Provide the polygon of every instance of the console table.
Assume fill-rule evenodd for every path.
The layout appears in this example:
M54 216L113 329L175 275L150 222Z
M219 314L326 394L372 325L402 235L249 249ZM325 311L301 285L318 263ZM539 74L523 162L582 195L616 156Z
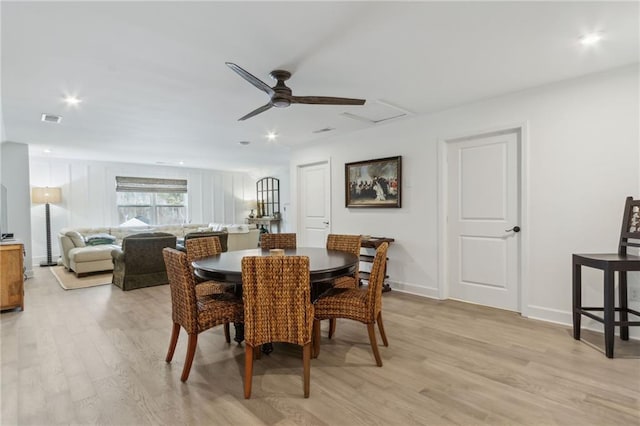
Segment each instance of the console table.
M277 233L280 233L280 227L281 219L277 219L270 217L263 217L259 218L246 218L246 224L264 225L268 226L268 232L273 233L272 225L276 225Z
M390 244L395 241L393 238L383 237L371 237L365 238L363 237L361 241L361 248L368 248L377 249L379 245L386 242ZM375 255L364 254L360 254L360 261L366 263L373 263ZM386 272L387 270L385 263L384 275L383 292L391 291L391 288L387 282L388 276ZM368 280L370 276L370 273L366 271L359 271L360 279ZM387 264L389 260L387 257Z

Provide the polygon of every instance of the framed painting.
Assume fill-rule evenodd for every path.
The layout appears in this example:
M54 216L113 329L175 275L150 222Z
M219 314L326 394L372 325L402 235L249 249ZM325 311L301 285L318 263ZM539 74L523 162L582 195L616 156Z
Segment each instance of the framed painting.
M346 207L351 208L401 208L401 156L362 161L345 164Z

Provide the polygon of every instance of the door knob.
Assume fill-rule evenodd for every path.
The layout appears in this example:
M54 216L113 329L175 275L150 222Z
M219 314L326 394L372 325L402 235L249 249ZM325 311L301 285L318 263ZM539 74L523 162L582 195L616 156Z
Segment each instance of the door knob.
M520 232L521 228L518 226L514 226L513 228L505 230L505 232L510 232L512 231L516 233Z
M330 223L327 221L322 222L323 224L327 225Z

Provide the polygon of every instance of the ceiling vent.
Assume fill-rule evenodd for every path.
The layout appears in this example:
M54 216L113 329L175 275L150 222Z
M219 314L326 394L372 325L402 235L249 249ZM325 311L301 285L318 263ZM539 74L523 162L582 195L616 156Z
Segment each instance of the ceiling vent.
M62 121L62 117L60 116L55 115L51 114L43 113L41 117L41 121L45 122L58 124Z
M357 109L357 113L349 112L343 112L342 115L352 119L367 122L372 124L376 124L391 120L397 119L408 116L413 115L413 113L401 108L379 100L375 100L371 102L367 102L364 106Z
M327 127L312 131L312 133L317 134L328 132L335 130L335 128L330 127Z

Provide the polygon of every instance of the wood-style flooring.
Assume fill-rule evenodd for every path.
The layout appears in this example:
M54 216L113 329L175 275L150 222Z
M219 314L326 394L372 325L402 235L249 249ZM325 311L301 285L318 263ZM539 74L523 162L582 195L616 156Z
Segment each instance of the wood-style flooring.
M433 300L392 292L383 295L383 314L390 347L379 346L384 366L376 368L365 325L345 320L338 321L337 335L329 341L323 328L320 358L312 360L310 399L303 399L301 349L287 345L275 345L275 352L255 362L252 399L243 400L244 347L225 343L221 326L201 334L188 383L180 383L187 338L182 332L172 364L164 363L172 326L169 286L163 286L124 292L110 285L64 292L47 269L38 269L35 277L26 281L25 310L1 313L1 425L97 424L132 425L236 424L241 425L451 425L513 424L524 425L633 425L640 423L640 342L616 342L616 359L607 359L602 352L602 335L584 332L586 342L575 342L568 327L525 319L514 313L458 302Z

